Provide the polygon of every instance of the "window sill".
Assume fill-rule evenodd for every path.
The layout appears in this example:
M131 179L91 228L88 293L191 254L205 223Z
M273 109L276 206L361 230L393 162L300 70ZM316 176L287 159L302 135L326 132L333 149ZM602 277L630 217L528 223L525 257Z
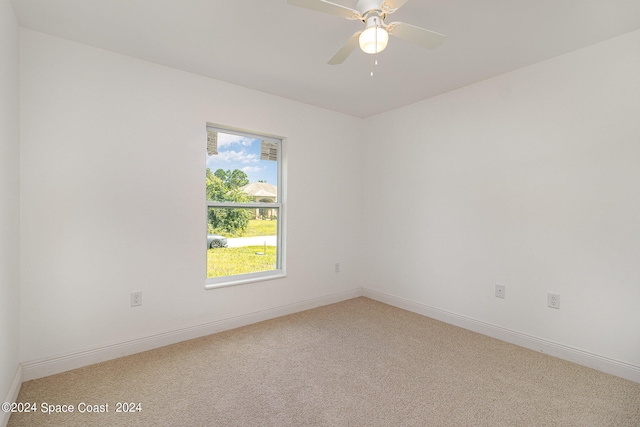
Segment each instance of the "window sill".
M208 290L239 285L284 278L286 277L286 273L280 269L275 271L249 274L212 279L208 279L205 285L205 289Z

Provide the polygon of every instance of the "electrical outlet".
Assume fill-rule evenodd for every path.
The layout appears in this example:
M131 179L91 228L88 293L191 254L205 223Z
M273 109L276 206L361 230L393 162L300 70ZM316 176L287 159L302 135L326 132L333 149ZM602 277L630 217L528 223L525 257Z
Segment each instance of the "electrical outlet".
M560 308L560 295L556 293L548 293L548 307L558 309Z
M131 307L141 306L142 304L142 292L140 291L138 292L132 292L131 295Z
M335 273L339 273L341 270L341 268L340 263L335 263Z
M499 298L505 298L505 286L503 285L495 285L495 296Z

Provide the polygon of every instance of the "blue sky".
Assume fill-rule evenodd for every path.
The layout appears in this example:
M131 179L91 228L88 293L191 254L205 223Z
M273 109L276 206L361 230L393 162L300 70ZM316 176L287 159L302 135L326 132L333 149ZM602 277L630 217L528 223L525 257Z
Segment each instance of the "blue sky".
M246 173L251 183L263 180L273 185L278 185L277 180L277 162L266 160L260 160L261 140L252 138L221 133L218 133L218 155L211 156L207 156L206 166L214 172L218 169L229 170L239 169Z

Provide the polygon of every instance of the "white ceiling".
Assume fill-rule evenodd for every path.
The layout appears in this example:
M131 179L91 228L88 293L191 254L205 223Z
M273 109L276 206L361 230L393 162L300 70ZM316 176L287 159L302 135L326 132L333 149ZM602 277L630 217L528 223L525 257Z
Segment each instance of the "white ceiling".
M24 27L90 45L358 117L366 117L406 105L629 32L640 29L640 0L411 0L386 21L400 21L427 28L447 35L447 41L433 52L392 37L386 50L380 54L374 77L370 77L371 57L357 49L342 65L332 66L325 64L353 33L361 28L361 23L289 5L283 0L12 0L20 23ZM332 0L344 6L353 7L351 0Z

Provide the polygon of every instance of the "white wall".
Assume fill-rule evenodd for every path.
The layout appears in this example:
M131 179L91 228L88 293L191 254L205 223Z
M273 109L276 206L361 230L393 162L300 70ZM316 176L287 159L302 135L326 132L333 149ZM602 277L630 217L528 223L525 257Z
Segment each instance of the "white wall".
M350 291L360 286L640 367L640 262L640 167L640 72L640 31L364 121L350 117L23 29L21 33L21 216L21 361L27 363L249 314ZM205 292L202 235L205 219L203 177L203 140L206 121L287 137L288 201L288 278ZM561 310L546 308L547 291L561 293ZM129 292L143 290L143 307L129 308ZM492 296L496 282L507 286L505 301ZM342 262L343 273L334 274L333 263Z
M21 244L22 304L21 327L21 361L31 362L235 317L358 289L357 222L360 212L358 170L360 159L357 141L362 125L358 119L83 45L21 29ZM204 182L206 126L209 122L286 137L288 220L287 254L288 278L206 291L203 240L206 221ZM143 307L130 308L130 291L143 291ZM334 273L334 262L344 265L341 274Z
M369 144L365 160L369 189L365 197L375 205L365 224L368 250L362 283L372 290L640 367L640 30L624 36L366 120ZM547 291L561 294L561 310L547 308ZM494 284L506 284L506 300L494 298Z
M18 57L19 37L18 24L9 0L0 0L0 399L4 398L9 392L19 365L19 330L18 326L19 314L19 192L19 90L19 64ZM0 425L2 422L2 416L0 412Z

